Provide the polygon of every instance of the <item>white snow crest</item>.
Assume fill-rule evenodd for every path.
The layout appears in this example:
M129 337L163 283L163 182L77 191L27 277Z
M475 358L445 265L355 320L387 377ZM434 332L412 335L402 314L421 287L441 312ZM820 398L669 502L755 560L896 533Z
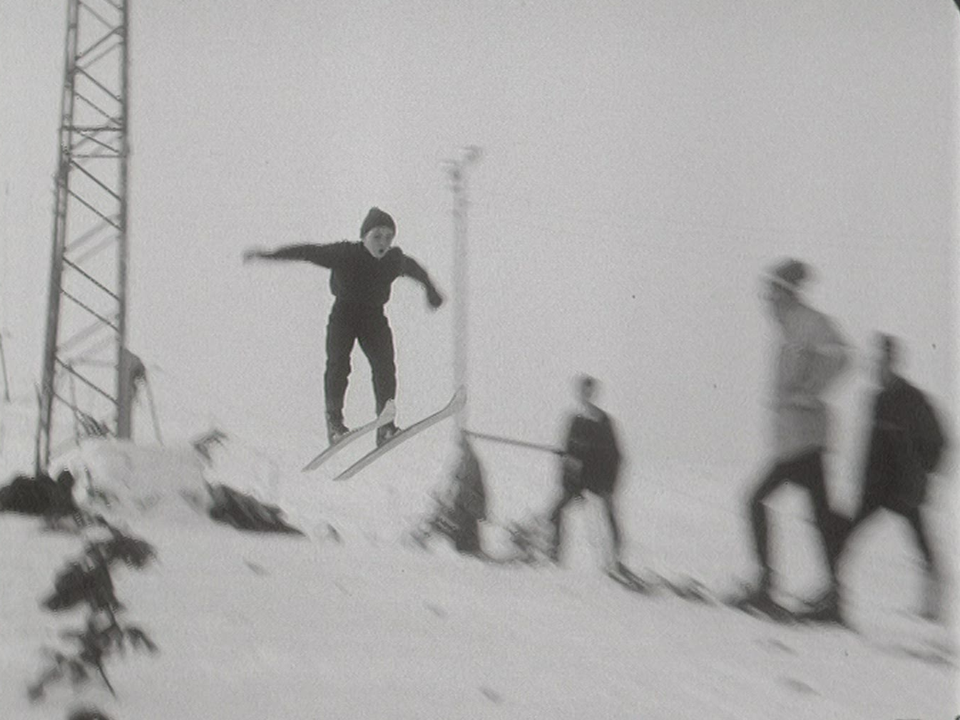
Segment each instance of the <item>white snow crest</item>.
M196 518L199 512L206 513L210 500L202 459L192 447L159 447L139 446L131 442L105 439L89 439L75 451L59 459L53 469L54 477L62 469L69 469L77 480L73 495L81 507L89 507L105 515L158 517L179 522Z

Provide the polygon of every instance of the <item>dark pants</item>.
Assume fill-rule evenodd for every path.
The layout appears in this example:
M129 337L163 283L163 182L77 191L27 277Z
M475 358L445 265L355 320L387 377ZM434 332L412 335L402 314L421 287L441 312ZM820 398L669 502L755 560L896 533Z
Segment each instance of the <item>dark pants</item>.
M559 559L559 551L562 545L562 524L564 510L571 501L582 497L580 490L565 483L562 495L553 509L550 516L550 521L554 529L553 551L555 559ZM605 514L610 531L611 542L614 562L621 562L622 535L616 516L612 491L595 493L603 502Z
M750 511L755 547L761 570L761 590L769 590L772 583L772 572L768 539L767 515L765 502L769 496L788 482L806 488L813 506L815 523L820 534L830 576L833 587L837 584L836 565L841 536L841 519L830 509L826 489L822 453L814 451L791 460L775 464L756 488L750 499Z
M882 497L868 494L863 499L860 507L854 518L850 521L842 539L843 543L840 550L844 551L852 535L860 526L880 509L886 509L901 516L909 523L926 566L927 575L935 579L939 579L939 564L930 544L927 530L918 506L898 506L892 507L886 504Z
M328 321L326 338L325 401L328 418L342 422L344 400L351 368L351 354L356 340L370 363L377 415L382 411L387 401L396 398L396 372L392 331L381 306L341 306L335 304Z

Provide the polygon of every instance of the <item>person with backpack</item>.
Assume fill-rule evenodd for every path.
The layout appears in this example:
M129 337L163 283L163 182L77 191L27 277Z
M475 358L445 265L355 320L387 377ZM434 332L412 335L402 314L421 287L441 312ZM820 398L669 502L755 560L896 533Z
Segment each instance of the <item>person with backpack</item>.
M925 394L898 373L899 343L893 336L880 334L877 341L879 356L877 372L880 389L873 402L872 424L863 475L862 497L858 511L850 521L843 538L842 551L846 549L853 534L881 508L901 516L909 523L924 561L927 580L920 615L931 620L939 619L941 612L942 578L938 559L931 546L929 533L920 510L927 497L930 474L934 473L939 465L947 444L943 429L935 411Z
M563 515L568 505L588 492L597 496L603 504L604 514L609 530L611 550L607 572L619 575L632 575L622 562L622 534L617 516L614 496L617 488L622 457L613 421L595 402L599 382L589 375L579 375L574 382L578 407L568 420L561 470L561 492L549 515L549 522L552 527L552 541L547 554L552 561L559 562L563 539Z

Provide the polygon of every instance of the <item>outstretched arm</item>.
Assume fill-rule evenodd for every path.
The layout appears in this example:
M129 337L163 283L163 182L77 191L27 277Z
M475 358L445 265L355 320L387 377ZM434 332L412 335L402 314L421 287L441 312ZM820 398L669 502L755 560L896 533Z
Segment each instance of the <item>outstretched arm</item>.
M402 257L401 274L417 281L425 288L428 302L431 308L435 309L440 307L443 303L444 299L435 286L429 276L426 270L414 259L406 255Z
M245 251L243 255L244 264L253 260L289 260L309 262L327 268L331 268L339 256L339 248L342 243L332 244L302 244L286 246L271 251L261 248L251 248Z

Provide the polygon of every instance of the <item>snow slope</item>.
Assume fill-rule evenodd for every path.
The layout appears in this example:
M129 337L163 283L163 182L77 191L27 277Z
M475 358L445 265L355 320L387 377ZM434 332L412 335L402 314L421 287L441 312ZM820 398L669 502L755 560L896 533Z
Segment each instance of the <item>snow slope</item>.
M454 457L448 429L438 428L408 443L349 483L329 482L338 465L305 476L298 469L315 450L278 443L257 453L271 462L238 464L252 450L228 444L214 454L213 475L229 467L238 487L258 488L263 499L280 504L307 538L244 534L168 503L118 511L131 532L156 545L159 561L142 571L119 569L113 574L129 620L143 625L162 650L158 656L129 655L107 665L118 699L96 684L75 693L63 684L37 705L27 702L25 688L42 668L41 645L55 643L57 630L80 624L80 613L54 615L38 607L58 568L83 546L80 537L42 532L37 520L0 514L0 706L3 718L61 718L72 707L91 702L119 718L488 718L803 719L952 718L960 711L955 692L957 658L951 629L916 620L909 611L918 603L920 573L906 535L894 519L875 522L858 545L848 576L850 615L858 630L780 627L729 609L704 606L668 595L645 597L630 593L602 576L597 508L587 502L571 511L568 561L562 568L488 564L458 556L440 541L425 552L405 540L429 504L428 491L440 485ZM631 467L624 484L623 509L629 560L637 570L695 577L714 589L729 589L750 573L746 528L739 506L746 486L735 471ZM480 445L489 477L494 523L484 529L485 543L497 553L507 549L497 524L542 510L552 498L553 465L540 455ZM776 502L777 557L789 592L814 593L820 579L812 530L801 498L788 493ZM942 549L955 567L948 522L950 503L934 501L932 514ZM167 487L166 473L150 474L147 449L123 448L146 481Z

